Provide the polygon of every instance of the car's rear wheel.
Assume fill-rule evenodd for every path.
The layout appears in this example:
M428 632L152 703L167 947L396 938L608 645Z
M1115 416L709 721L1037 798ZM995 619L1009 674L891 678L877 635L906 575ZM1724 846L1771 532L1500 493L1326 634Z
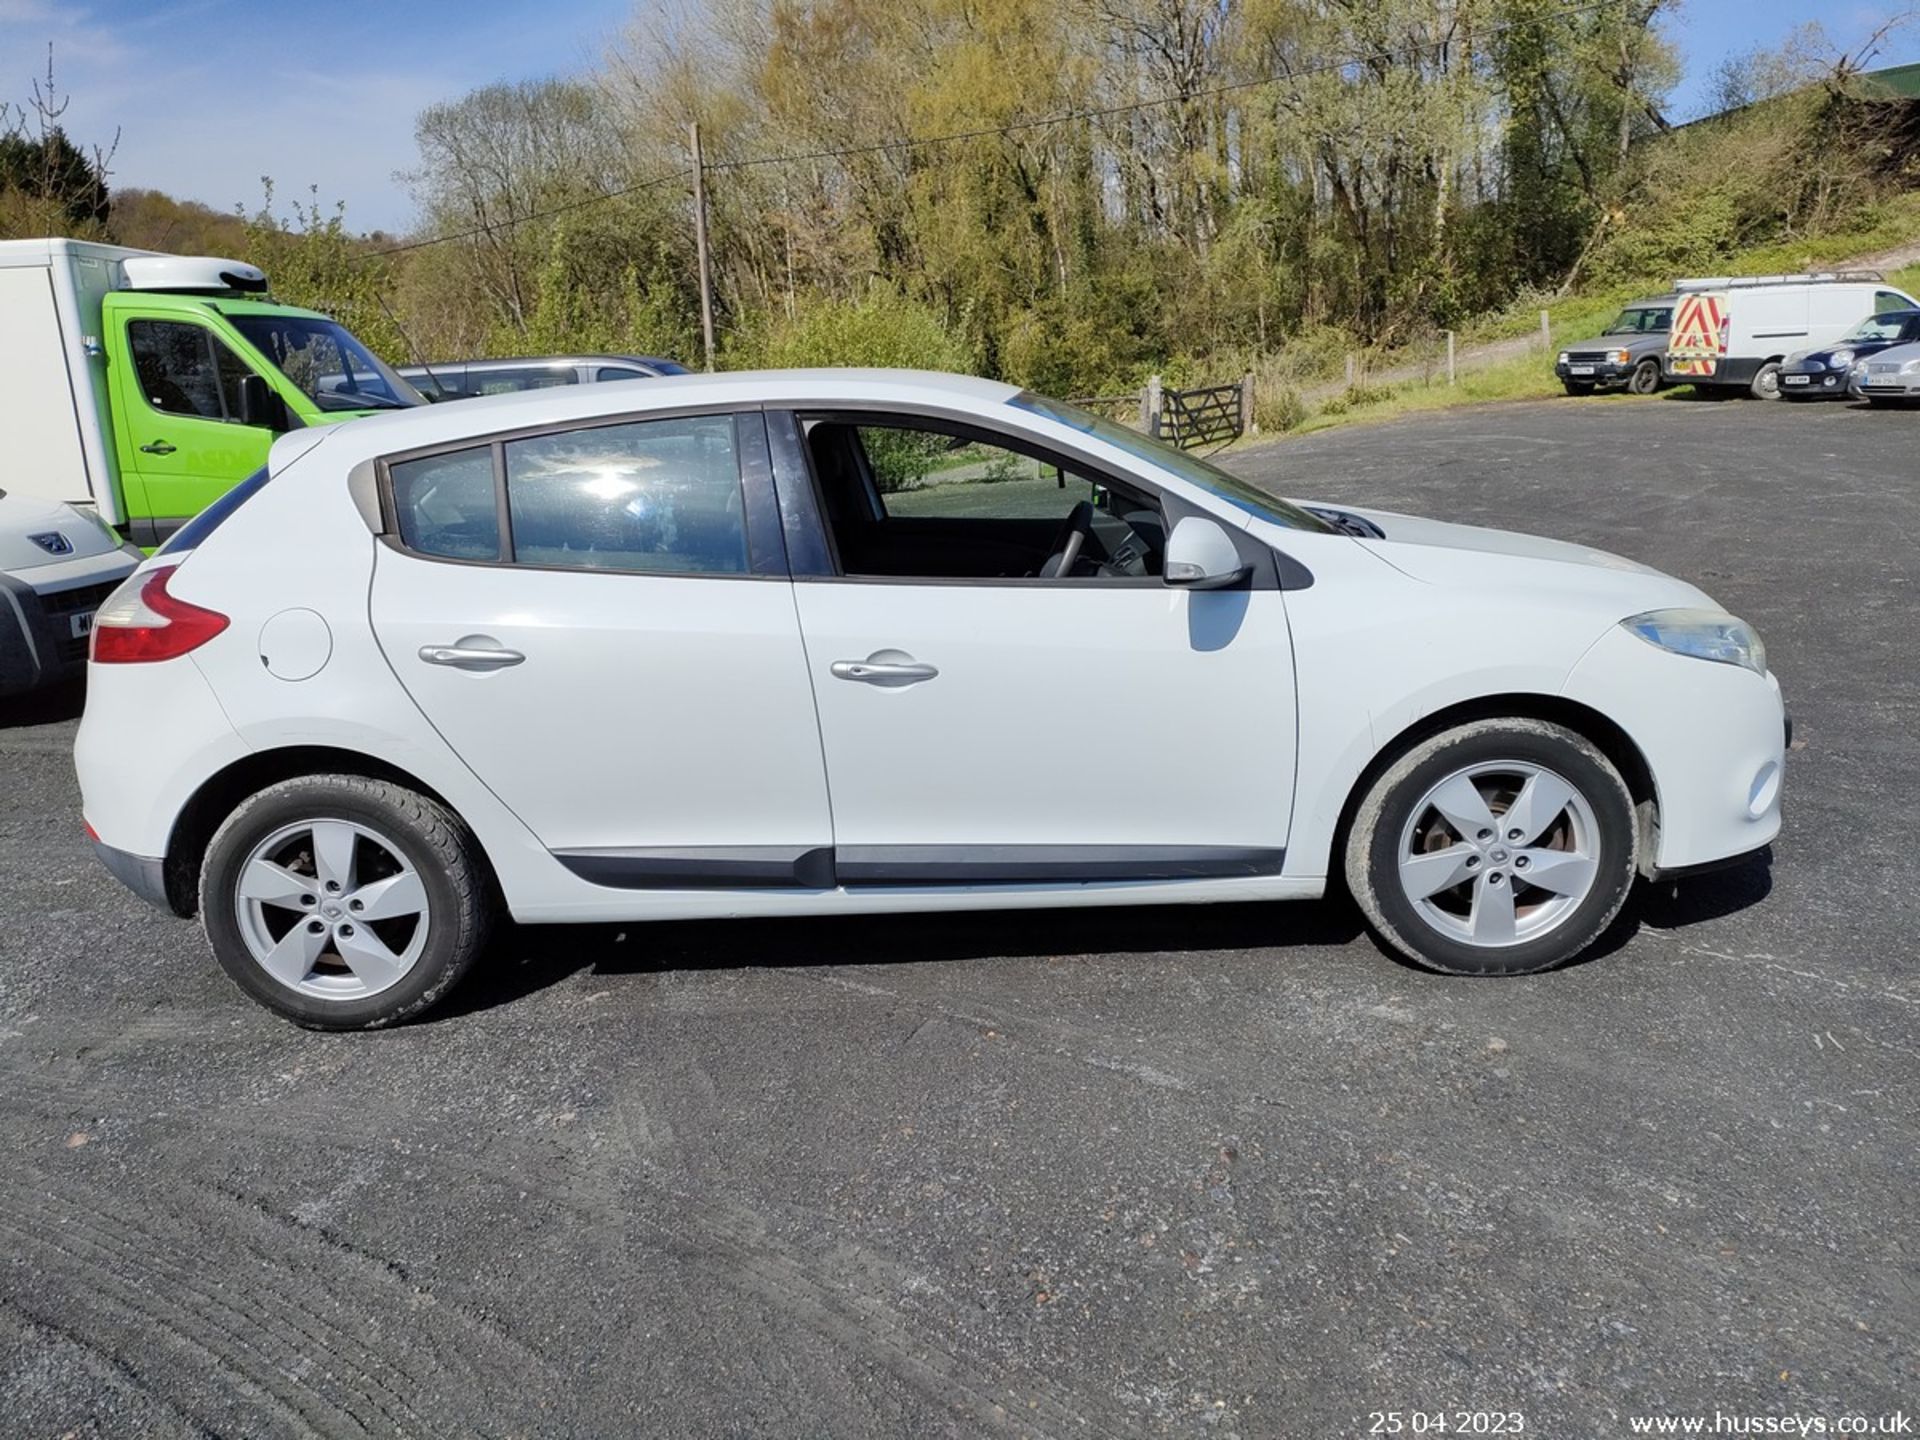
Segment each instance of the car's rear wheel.
M1627 387L1632 394L1645 396L1655 394L1661 386L1661 368L1658 360L1649 358L1641 361L1632 372Z
M461 823L439 803L393 783L354 776L320 775L280 782L245 800L213 835L201 875L200 908L209 942L225 971L247 994L300 1025L321 1029L361 1029L393 1024L424 1011L452 989L483 946L490 916L489 891L477 845Z
M1780 379L1782 367L1778 361L1769 361L1762 365L1753 378L1750 385L1750 393L1755 398L1769 400L1780 399L1782 390Z
M1636 874L1638 833L1631 794L1615 766L1589 740L1562 726L1529 718L1474 721L1415 744L1376 779L1354 813L1345 856L1348 887L1382 941L1427 968L1460 974L1525 974L1560 966L1586 950L1620 914Z

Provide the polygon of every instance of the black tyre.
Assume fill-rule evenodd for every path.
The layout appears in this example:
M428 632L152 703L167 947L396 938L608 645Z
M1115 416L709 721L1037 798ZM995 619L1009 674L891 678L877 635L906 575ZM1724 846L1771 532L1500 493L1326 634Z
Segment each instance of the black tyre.
M1768 361L1760 367L1750 383L1749 392L1753 398L1768 400L1779 399L1781 394L1780 375L1782 367L1779 361Z
M1643 396L1655 394L1661 386L1661 368L1658 360L1650 358L1641 361L1634 369L1629 379L1627 387L1632 394Z
M319 775L280 782L247 799L223 823L210 842L200 881L200 909L206 934L219 962L242 991L299 1025L330 1030L373 1028L397 1023L427 1010L457 983L483 946L491 917L490 887L479 847L461 822L440 804L397 784L354 776Z
M1568 381L1564 381L1563 385L1567 395L1577 397L1591 396L1596 388L1594 384Z
M1348 835L1345 864L1349 889L1381 941L1426 968L1457 974L1516 975L1551 969L1579 956L1615 921L1630 892L1638 865L1638 832L1631 795L1617 770L1599 749L1565 726L1515 717L1472 722L1417 743L1380 774L1361 801Z

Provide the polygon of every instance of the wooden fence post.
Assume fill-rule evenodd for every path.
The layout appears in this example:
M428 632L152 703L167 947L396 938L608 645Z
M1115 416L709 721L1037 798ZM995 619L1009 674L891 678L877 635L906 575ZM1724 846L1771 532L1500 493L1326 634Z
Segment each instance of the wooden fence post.
M1449 386L1453 386L1456 382L1456 333L1450 329L1446 333L1447 378Z
M1356 355L1352 352L1347 352L1345 359L1345 381L1347 388L1351 389L1355 386L1358 367Z
M1552 347L1550 320L1550 314L1545 308L1539 311L1542 346L1546 350L1551 351Z
M1240 386L1239 407L1239 428L1242 435L1257 433L1257 425L1254 418L1254 389L1255 379L1253 371L1246 371L1243 376Z
M1142 392L1140 416L1140 429L1151 437L1158 437L1161 429L1162 397L1162 376L1155 374L1150 376Z

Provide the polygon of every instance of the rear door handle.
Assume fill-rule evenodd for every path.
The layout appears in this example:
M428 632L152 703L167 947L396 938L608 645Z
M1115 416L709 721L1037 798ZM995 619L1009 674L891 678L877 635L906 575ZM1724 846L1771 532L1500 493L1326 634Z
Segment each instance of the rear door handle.
M418 652L420 659L426 663L480 672L492 671L524 663L524 653L495 646L477 645L463 642L457 645L423 645Z
M938 677L939 671L934 665L915 661L892 651L881 651L863 661L845 660L833 662L829 670L835 678L883 686L903 686Z
M138 448L143 452L156 455L164 455L174 453L177 448L163 439L158 439L142 445Z

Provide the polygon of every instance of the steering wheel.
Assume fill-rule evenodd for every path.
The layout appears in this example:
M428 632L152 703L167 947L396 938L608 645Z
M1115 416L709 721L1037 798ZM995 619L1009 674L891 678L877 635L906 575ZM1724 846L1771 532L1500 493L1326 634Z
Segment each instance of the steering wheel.
M1040 578L1059 578L1069 575L1091 531L1095 511L1090 501L1084 500L1077 503L1064 521L1053 543L1054 552L1038 572Z

